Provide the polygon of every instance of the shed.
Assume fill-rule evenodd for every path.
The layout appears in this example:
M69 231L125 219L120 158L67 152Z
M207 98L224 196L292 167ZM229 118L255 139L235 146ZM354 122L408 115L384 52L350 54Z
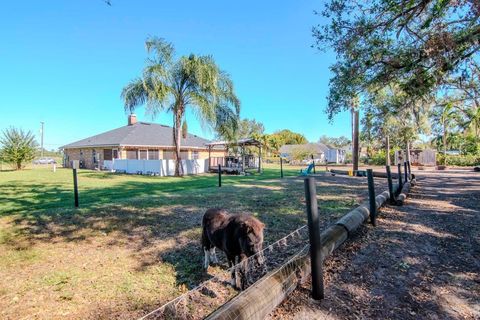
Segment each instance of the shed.
M209 152L209 167L211 172L218 172L220 164L220 170L227 173L245 174L248 169L256 169L260 174L261 170L261 159L262 143L256 139L250 138L243 138L235 142L221 141L216 141L205 144L207 145ZM211 156L213 148L218 148L222 149L226 148L228 154L224 157L213 157ZM253 154L247 152L247 147L258 147L258 158L257 160Z

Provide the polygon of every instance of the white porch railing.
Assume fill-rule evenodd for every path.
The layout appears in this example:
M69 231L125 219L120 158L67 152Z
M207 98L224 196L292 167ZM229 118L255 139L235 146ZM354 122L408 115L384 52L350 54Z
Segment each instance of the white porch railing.
M173 176L175 168L175 160L144 160L122 159L115 159L113 160L104 160L103 165L104 169L114 172L123 172L131 174L156 174L160 176ZM184 168L184 174L196 174L203 173L208 171L208 159L202 159L200 160L182 160L183 170Z

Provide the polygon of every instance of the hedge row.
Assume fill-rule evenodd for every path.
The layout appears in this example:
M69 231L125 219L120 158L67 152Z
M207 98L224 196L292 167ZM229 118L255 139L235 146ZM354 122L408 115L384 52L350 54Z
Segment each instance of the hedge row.
M447 155L447 165L452 166L480 166L480 155ZM371 158L364 162L372 165L385 165L386 161L386 152L382 150L378 152ZM438 165L444 165L445 156L443 154L437 153L436 160ZM391 162L394 163L393 151L391 157Z
M446 155L446 161L448 166L476 166L480 165L480 155ZM437 155L436 160L438 165L444 165L445 163L445 155L436 153L438 154Z

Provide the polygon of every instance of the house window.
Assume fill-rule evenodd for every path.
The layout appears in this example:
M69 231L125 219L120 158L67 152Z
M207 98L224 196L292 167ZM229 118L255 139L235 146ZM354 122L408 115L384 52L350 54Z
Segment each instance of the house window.
M199 151L192 151L192 159L194 160L198 160L199 158Z
M103 156L104 160L112 160L112 149L104 149L103 151L104 157Z
M151 149L149 149L148 152L148 160L159 160L159 150Z
M127 150L126 153L127 159L134 160L138 159L138 155L137 150Z
M97 155L95 149L92 149L92 159L94 164L98 163L97 162Z
M163 159L168 160L173 160L174 158L174 152L172 151L164 151L163 154Z
M146 160L148 159L147 154L147 150L139 150L139 159L142 160Z
M169 160L173 160L177 157L176 156L174 151L164 151L163 154L163 159ZM186 160L189 158L189 154L188 151L181 151L180 153L180 157L182 160Z
M118 151L119 150L115 149L113 151L113 159L118 159L119 158L118 155Z

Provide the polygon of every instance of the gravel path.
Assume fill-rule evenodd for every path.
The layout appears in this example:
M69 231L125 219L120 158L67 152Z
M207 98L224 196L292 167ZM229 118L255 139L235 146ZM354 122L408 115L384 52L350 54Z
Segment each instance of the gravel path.
M325 300L316 302L309 298L310 282L300 287L270 315L270 319L456 319L480 319L480 173L435 173L419 172L418 183L403 207L387 207L382 209L376 228L364 226L356 236L325 261Z

